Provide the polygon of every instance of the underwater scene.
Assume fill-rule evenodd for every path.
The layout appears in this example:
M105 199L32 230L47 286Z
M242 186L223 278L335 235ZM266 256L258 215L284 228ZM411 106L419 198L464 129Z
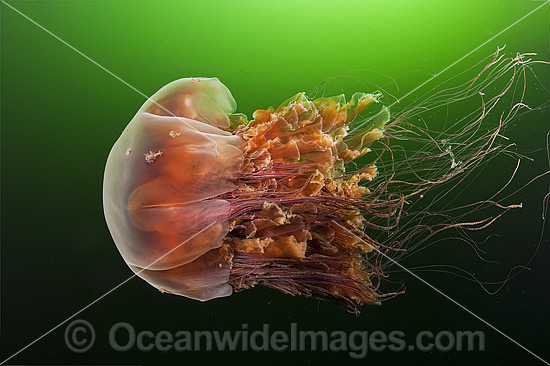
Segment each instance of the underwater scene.
M550 235L547 221L550 190L550 3L542 1L299 1L295 2L135 0L12 1L1 3L2 47L2 200L0 364L119 365L226 364L318 364L384 362L388 364L549 364L548 330Z

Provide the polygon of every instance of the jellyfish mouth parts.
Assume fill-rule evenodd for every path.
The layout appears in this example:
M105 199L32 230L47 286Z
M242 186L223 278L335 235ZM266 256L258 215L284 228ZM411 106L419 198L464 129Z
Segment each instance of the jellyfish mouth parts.
M230 202L229 231L220 250L224 257L231 265L229 283L238 291L259 284L277 289L285 293L328 299L354 311L363 304L379 304L380 298L395 295L378 293L378 278L383 275L378 257L381 247L364 232L369 215L394 216L398 210L399 204L381 206L368 200L377 193L370 192L364 185L377 175L377 167L371 162L349 173L346 168L353 165L356 158L367 158L370 144L383 136L383 128L389 117L388 111L379 103L377 95L356 92L348 103L343 96L310 100L302 92L284 102L278 109L259 110L254 113L254 119L235 132L244 140L244 154L242 174L235 182L237 189L220 197ZM360 135L348 135L350 121L367 109L371 109L371 119L362 127Z
M274 288L285 293L330 300L355 313L365 304L375 304L404 292L402 286L393 291L381 290L381 283L387 278L387 258L400 258L413 238L420 244L439 231L455 228L463 230L481 230L508 210L521 206L499 204L495 198L438 212L439 222L427 225L423 209L414 214L405 206L430 190L474 169L500 153L514 156L509 144L497 142L503 129L525 105L520 100L490 128L481 125L499 100L511 89L522 83L519 77L532 62L521 54L508 60L499 55L500 48L475 78L457 88L444 89L393 116L381 101L381 94L354 93L347 101L344 95L311 99L300 92L275 109L256 110L250 123L243 114L235 114L236 104L228 89L216 79L196 78L178 80L164 87L147 101L124 131L109 155L105 171L103 200L106 220L116 245L130 268L148 282L162 291L205 301L259 285ZM436 133L409 122L422 111L472 97L481 97L481 107L449 128ZM477 221L455 220L451 211L479 206L495 206L500 212ZM414 150L392 149L391 141L404 141L419 145ZM498 90L493 98L486 97L483 91L489 89ZM500 89L496 87L499 81L505 81ZM388 233L383 241L380 233Z

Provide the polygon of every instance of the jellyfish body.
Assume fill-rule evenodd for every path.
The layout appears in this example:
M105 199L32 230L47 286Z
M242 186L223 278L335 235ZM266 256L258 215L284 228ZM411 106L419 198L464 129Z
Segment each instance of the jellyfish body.
M383 292L379 290L386 259L408 249L407 244L419 237L416 246L445 229L478 230L486 227L504 212L519 205L503 206L493 199L478 203L475 207L493 206L502 211L498 215L470 222L454 220L447 211L441 214L403 209L433 187L447 183L460 174L471 174L489 154L510 153L508 146L495 142L504 127L525 104L520 101L491 128L479 128L487 116L529 62L520 55L508 60L499 56L500 48L484 70L446 100L438 100L449 93L438 92L390 120L389 110L380 102L380 94L355 93L347 101L344 95L311 99L300 92L275 109L257 110L249 122L244 115L235 113L236 104L228 89L217 78L191 78L174 81L161 89L146 102L125 129L109 154L104 177L104 208L106 220L114 240L125 261L136 274L162 291L205 301L259 285L267 286L289 294L330 300L357 314L363 304L377 304L403 291ZM478 116L465 126L457 124L436 134L408 122L420 111L471 97L484 97L486 89L508 72L511 81L491 99L483 100ZM408 140L419 145L417 150L391 150L390 141ZM383 163L378 159L388 150L392 159ZM384 241L376 238L379 232L385 233ZM434 217L442 219L434 224L427 222ZM378 141L375 155L369 149ZM469 213L474 204L462 206Z
M163 291L203 300L230 295L234 289L244 289L259 283L290 293L341 299L345 302L377 302L377 295L371 287L362 256L373 248L340 229L361 230L363 218L355 201L368 190L358 184L376 175L374 164L340 181L334 179L345 174L344 164L368 152L368 145L382 136L382 128L389 114L383 108L359 137L344 142L349 122L371 104L378 104L377 95L356 93L348 103L343 96L310 100L301 92L276 109L258 110L249 124L242 115L234 114L236 104L227 88L216 79L179 79L167 85L149 99L131 121L113 147L106 165L104 184L104 203L106 219L115 242L126 262L139 276Z

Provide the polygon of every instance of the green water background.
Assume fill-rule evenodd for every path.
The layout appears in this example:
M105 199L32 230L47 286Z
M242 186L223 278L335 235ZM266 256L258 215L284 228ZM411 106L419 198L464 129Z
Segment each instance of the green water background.
M538 1L196 1L7 1L14 7L147 96L176 78L195 76L218 77L231 91L239 106L237 110L250 116L255 109L276 105L298 91L312 91L322 80L347 73L381 84L397 78L401 97L543 3ZM1 8L2 96L2 262L0 359L4 359L132 275L112 242L103 218L101 196L103 168L111 145L144 101L143 96L2 3ZM328 303L284 295L262 287L206 303L160 294L143 281L134 278L76 317L89 320L96 328L97 340L92 352L73 354L63 343L63 325L9 362L20 364L140 364L144 365L253 362L306 364L352 361L346 352L209 352L175 353L114 352L108 345L107 330L117 322L129 322L138 330L239 330L244 322L254 331L266 323L273 329L288 330L293 321L304 330L383 331L401 330L412 336L422 330L484 330L486 337L486 352L370 352L364 362L394 364L479 364L483 362L541 364L535 358L408 274L395 274L405 281L408 293L377 307L365 307L359 319ZM508 283L497 295L489 296L477 284L439 272L417 272L420 276L548 361L548 287L550 283L548 233L530 268ZM512 265L526 263L540 236L542 199L548 190L548 180L539 180L515 196L525 209L508 214L487 232L500 234L489 243L490 258L501 260L502 266L468 266L477 259L466 245L452 241L412 258L408 265L448 263L500 281ZM539 52L539 59L549 60L549 8L547 4L434 79L435 83L448 79L506 44L506 53ZM510 128L508 136L518 144L518 150L535 158L534 162L524 161L513 188L517 188L547 168L545 147L549 121L547 109L526 115ZM515 165L513 160L500 160L477 180L472 195L504 183ZM549 95L540 87L530 89L525 102L536 107L548 101ZM542 85L549 87L549 68L537 67L536 72ZM352 79L343 92L354 93L358 83Z

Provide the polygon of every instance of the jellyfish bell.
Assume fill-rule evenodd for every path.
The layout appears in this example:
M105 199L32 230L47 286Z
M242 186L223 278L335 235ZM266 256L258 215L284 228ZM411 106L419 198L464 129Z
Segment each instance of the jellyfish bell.
M231 287L227 284L228 268L216 265L207 271L204 264L214 260L209 250L221 246L228 229L229 202L215 197L235 189L234 179L238 176L242 162L242 139L223 129L229 127L229 116L235 108L235 102L227 89L216 79L181 79L167 85L152 96L142 107L124 130L109 154L104 175L104 208L106 220L117 247L132 270L157 287L167 291L203 300L231 294Z
M477 222L443 221L430 226L421 215L412 215L403 208L417 197L422 197L430 189L476 168L487 155L499 150L495 140L502 124L482 135L479 127L487 113L485 108L480 117L458 132L430 135L430 131L410 125L410 117L439 101L430 98L393 118L379 93L357 92L347 99L345 95L311 98L300 92L277 107L255 111L251 121L236 112L236 103L228 89L217 78L188 78L171 82L149 98L124 130L109 154L104 175L104 212L113 239L125 261L136 274L161 291L205 301L259 285L274 288L285 293L329 300L357 313L363 304L377 304L404 291L381 291L380 286L388 256L399 257L413 237L450 228L478 229L490 223L493 216ZM485 79L480 75L453 96L477 95L503 75L526 63L520 58L501 62L495 58L488 65ZM399 151L391 151L391 141L408 139L422 147L398 161ZM483 107L490 110L499 99L485 100ZM380 158L385 154L392 156L389 163ZM503 212L513 207L496 204ZM503 122L511 120L515 114L510 112ZM379 232L385 233L387 239L380 240Z

